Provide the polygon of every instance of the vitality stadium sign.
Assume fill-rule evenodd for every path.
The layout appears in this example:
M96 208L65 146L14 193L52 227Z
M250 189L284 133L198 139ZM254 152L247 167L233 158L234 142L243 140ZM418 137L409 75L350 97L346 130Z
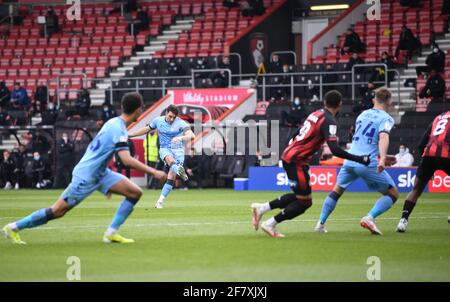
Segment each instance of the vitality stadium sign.
M249 96L249 92L247 88L243 89L173 89L173 99L174 105L184 105L188 104L208 107L209 106L222 106L231 107L239 102Z

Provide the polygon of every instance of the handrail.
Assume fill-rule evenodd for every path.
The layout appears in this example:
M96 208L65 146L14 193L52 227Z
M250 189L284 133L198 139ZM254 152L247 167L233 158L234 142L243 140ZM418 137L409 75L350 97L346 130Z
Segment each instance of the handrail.
M388 86L388 80L387 71L388 69L387 64L383 63L368 63L366 64L356 64L352 66L352 99L356 98L355 97L355 92L354 77L354 73L355 67L365 67L380 66L384 66L385 68L385 85Z
M87 74L85 73L58 73L56 78L57 84L56 92L57 94L57 108L61 107L60 106L60 91L61 93L60 86L60 79L61 77L72 76L83 76L83 87L85 86L87 79ZM64 89L63 91L65 91Z
M239 65L239 74L242 74L242 58L240 54L235 52L232 52L227 54L223 53L218 56L216 56L216 58L220 56L227 56L225 55L231 56L233 55L238 57ZM218 63L216 59L216 68L218 68Z
M362 64L354 65L351 71L320 71L298 72L260 74L262 82L259 85L262 90L262 97L266 100L266 89L276 87L290 88L290 98L294 98L295 87L310 87L312 84L317 91L317 95L322 98L324 87L334 86L341 87L348 87L352 89L351 98L355 100L355 85L363 85L368 83L365 81L355 81L355 68L366 66L383 66L387 67L386 64L380 63L376 64ZM177 88L195 88L195 74L201 72L214 72L222 70L226 70L229 74L228 85L232 88L232 79L238 78L242 78L247 80L255 78L256 73L240 74L232 74L229 69L194 69L190 76L157 76L135 77L109 78L109 86L103 89L109 90L110 98L113 101L113 91L128 91L131 89L138 91L162 91L163 95L167 87L167 80L176 79L192 79L192 85L175 86ZM57 91L58 107L60 102L60 92L72 91L75 89L60 87L60 77L74 75L83 76L85 85L88 80L95 84L98 81L105 81L105 78L89 78L83 73L62 73L55 79L50 79L50 82L57 81ZM338 74L348 75L348 81L344 82L340 81L332 83L323 83L323 75ZM116 81L128 81L126 80L136 81L132 87L120 88L113 88L112 83ZM302 83L296 82L296 77L303 76L310 76L314 74L317 82L309 83L306 82ZM375 84L381 84L386 85L388 82L388 72L395 72L398 79L400 74L398 70L394 69L386 69L386 76L384 81L374 81ZM159 80L162 82L152 86L140 86L139 80ZM282 77L287 80L282 83L273 83L266 80L275 77ZM400 91L400 84L398 81L397 86L398 93ZM399 95L399 104L400 102L400 93ZM94 85L93 89L97 89Z

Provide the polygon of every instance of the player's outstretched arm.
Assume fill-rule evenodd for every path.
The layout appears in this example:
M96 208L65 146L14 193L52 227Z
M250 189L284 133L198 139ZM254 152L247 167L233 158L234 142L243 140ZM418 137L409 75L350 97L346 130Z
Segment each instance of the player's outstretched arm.
M142 128L137 130L137 131L130 133L128 133L128 137L135 137L144 135L151 131L151 130L152 129L147 126L146 126Z
M119 150L118 154L123 164L126 166L144 173L153 175L155 178L161 181L165 181L167 178L167 174L164 172L148 166L142 163L131 156L129 150Z
M327 141L329 148L333 155L342 158L354 161L365 165L369 165L370 161L370 157L368 155L362 156L358 156L347 152L339 147L336 140L330 140L332 141Z

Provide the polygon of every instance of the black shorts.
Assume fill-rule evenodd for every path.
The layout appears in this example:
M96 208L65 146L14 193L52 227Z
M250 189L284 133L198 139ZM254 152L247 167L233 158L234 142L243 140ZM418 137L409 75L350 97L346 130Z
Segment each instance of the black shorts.
M433 176L436 171L441 170L450 175L450 159L446 158L434 157L423 157L417 171L417 175L416 176L420 182L424 185L428 183Z
M311 194L310 180L309 169L308 165L292 163L288 163L283 160L283 166L287 174L289 182L289 185L294 193L298 195L306 196Z

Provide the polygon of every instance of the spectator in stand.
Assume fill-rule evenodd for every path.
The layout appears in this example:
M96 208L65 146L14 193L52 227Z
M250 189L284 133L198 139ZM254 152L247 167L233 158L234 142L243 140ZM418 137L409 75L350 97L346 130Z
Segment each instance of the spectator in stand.
M53 102L49 102L47 106L47 109L42 112L42 123L41 121L40 125L54 125L56 122L58 116L58 112Z
M242 11L242 15L245 16L260 16L264 14L265 12L265 10L263 0L247 0L245 4L244 2L245 7Z
M343 49L342 48L341 54L350 53L358 53L365 52L366 48L366 46L361 40L358 34L351 28L350 27L347 31Z
M46 169L47 164L45 160L41 157L39 152L35 151L34 153L33 151L33 159L32 166L33 180L32 178L33 187L39 188L43 188L45 187L44 176Z
M134 35L137 35L139 32L148 30L149 29L150 21L147 10L143 8L138 8L137 11L136 17L134 21L135 22L134 27ZM128 31L131 35L131 25L130 23L128 30Z
M347 70L352 70L352 67L357 64L363 64L365 63L363 59L360 57L359 57L358 53L353 53L352 56L349 61L347 65Z
M280 61L279 62L279 57L277 54L273 54L272 57L271 61L268 66L267 71L269 73L281 73L282 71L282 65Z
M71 179L71 175L74 165L74 153L75 147L73 142L69 140L68 134L64 131L58 145L58 154L59 166L57 170L54 185L55 188L65 188L69 184Z
M228 71L222 70L222 71L214 73L213 73L212 77L212 81L215 87L219 88L224 87L228 87L229 81L229 76L230 76ZM223 56L217 67L223 69L227 69L231 70L230 61L228 56Z
M432 48L432 53L428 55L426 59L426 63L429 68L429 70L435 70L438 72L443 72L445 67L445 56L446 56L445 52L440 49L438 45L438 44L435 43Z
M422 98L430 98L432 99L430 103L442 103L444 99L444 97L446 90L446 85L444 80L440 74L435 70L432 70L424 88L420 91L419 97Z
M409 167L413 165L414 159L413 155L409 152L409 149L403 144L399 146L399 154L398 152L395 156L396 160L396 163L391 166L395 167Z
M0 84L0 107L7 108L9 108L10 104L10 102L11 94L9 90L6 86L4 81L1 81Z
M395 66L391 56L386 52L382 52L380 63L386 64L387 68L392 70ZM384 81L385 79L385 68L381 67L377 67L379 68L375 68L373 77L372 78L373 81ZM388 83L390 83L394 78L394 73L389 71L388 76Z
M102 115L102 119L103 123L105 123L110 119L117 116L117 114L115 110L110 104L109 102L104 102L102 106L103 108Z
M373 82L369 81L367 85L368 86L361 90L362 97L360 101L353 107L353 111L357 117L362 111L372 108L373 108L374 104L373 105L373 100L375 97L375 91L376 87Z
M16 184L15 185L15 189L19 189L22 184L24 183L23 178L24 180L25 170L25 163L28 156L25 145L21 144L20 144L18 149L14 153L14 159L16 163L15 171L14 172L17 178Z
M35 92L34 95L34 100L32 104L33 106L33 111L36 113L41 113L46 110L47 104L48 90L46 84L45 86L45 82L41 82L39 86L37 87Z
M50 7L47 12L46 17L46 22L45 27L46 25L47 36L50 37L59 31L59 21L57 16L55 12L52 7Z
M83 118L89 115L89 109L91 105L91 101L89 92L87 89L83 88L78 92L77 99L75 102L75 108L72 110L67 110L66 114L69 120L70 119L75 115L77 115Z
M6 108L2 107L0 107L0 126L11 126L13 121L11 116L9 114Z
M282 97L286 99L290 98L291 86L290 88L291 80L290 69L288 64L283 64L282 71L283 75L281 78L281 82L280 84L284 85L288 85L290 86L286 86L280 87L278 94L278 97Z
M13 119L9 114L6 108L0 107L0 126L11 126L13 123ZM0 143L3 138L5 139L8 139L11 133L11 130L7 130L5 131L0 131Z
M229 8L239 7L241 5L238 2L238 0L226 0L222 1L223 6Z
M83 117L87 116L89 113L89 109L91 105L91 100L89 92L87 89L83 88L79 93L77 98L76 105L80 116Z
M17 81L14 85L14 89L11 96L11 104L14 109L19 110L24 110L28 111L31 105L26 89L20 85Z
M420 40L416 37L415 37L413 33L408 27L404 25L401 32L399 42L394 56L398 58L400 50L406 50L408 51L407 56L408 60L411 60L414 53L414 52L419 51L420 54L421 52L421 44Z
M50 150L51 146L51 145L45 136L33 130L28 133L28 134L30 138L29 142L27 145L27 149L31 152L37 152L41 154L45 154L46 153Z
M15 161L13 159L9 150L4 150L3 153L3 158L0 164L0 170L1 183L4 187L4 189L9 189L14 188L12 184L16 178L14 176L14 172L16 165Z
M160 144L157 130L152 130L147 133L145 138L143 142L144 154L146 161L147 165L153 168L160 169L159 166L164 164L159 160L159 150ZM153 176L149 174L147 187L150 189L156 189L158 184L157 185L157 180Z
M300 125L306 117L307 115L306 110L304 105L301 101L299 97L295 97L293 102L289 113L285 111L281 111L281 125L287 126L290 127L296 127Z

